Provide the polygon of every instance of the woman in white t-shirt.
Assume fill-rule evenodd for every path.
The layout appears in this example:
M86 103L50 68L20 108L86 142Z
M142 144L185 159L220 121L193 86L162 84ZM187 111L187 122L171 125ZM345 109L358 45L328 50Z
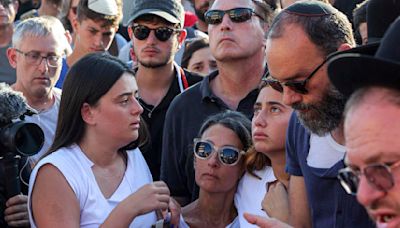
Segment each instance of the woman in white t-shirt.
M238 112L232 111L227 111L209 117L203 124L199 133L199 138L194 139L194 158L195 180L199 188L199 198L182 209L183 218L181 221L180 228L191 227L239 227L236 207L233 200L239 179L244 174L244 166L245 152L251 145L251 124L247 117Z
M70 70L64 83L63 91L61 99L59 117L54 142L46 156L40 160L31 174L28 205L31 227L149 227L157 221L155 210L166 210L170 206L172 214L172 219L177 224L179 220L179 209L171 203L168 188L164 182L153 182L148 168L138 147L141 126L140 115L143 110L136 98L138 89L133 73L124 63L116 58L104 53L94 53L86 56L77 62Z
M266 217L272 217L287 223L289 218L288 196L287 191L289 176L285 171L285 137L289 119L292 113L292 108L283 104L282 98L282 94L269 87L264 79L260 85L260 92L254 106L254 113L252 121L252 138L254 146L248 152L248 156L246 160L246 173L240 182L235 200L241 212L245 212ZM251 227L251 225L241 217L241 227Z

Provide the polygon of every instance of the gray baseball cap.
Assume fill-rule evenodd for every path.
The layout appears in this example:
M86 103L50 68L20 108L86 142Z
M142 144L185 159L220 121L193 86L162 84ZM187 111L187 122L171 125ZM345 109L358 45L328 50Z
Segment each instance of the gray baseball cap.
M181 28L183 28L184 22L184 10L180 0L134 0L132 7L129 13L129 19L127 22L128 25L139 17L146 14L153 14L163 18L169 22L174 23L174 24L179 23Z

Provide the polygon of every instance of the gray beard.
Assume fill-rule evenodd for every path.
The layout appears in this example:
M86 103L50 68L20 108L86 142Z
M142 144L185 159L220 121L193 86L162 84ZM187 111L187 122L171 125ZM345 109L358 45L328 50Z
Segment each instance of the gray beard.
M319 136L323 136L332 131L338 127L342 121L342 117L346 101L346 98L338 91L332 86L331 86L326 93L318 103L309 104L299 103L292 105L293 109L306 109L309 111L305 113L296 112L302 125L315 134Z

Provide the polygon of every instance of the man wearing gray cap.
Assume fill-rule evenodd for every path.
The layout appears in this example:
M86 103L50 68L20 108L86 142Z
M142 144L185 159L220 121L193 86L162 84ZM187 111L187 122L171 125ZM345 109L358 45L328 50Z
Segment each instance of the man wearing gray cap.
M136 78L139 90L139 97L138 99L144 110L142 116L146 123L149 129L151 137L151 143L146 147L141 149L151 172L154 180L159 180L160 174L162 143L162 139L165 116L168 108L174 97L182 92L188 87L202 79L200 76L194 75L184 70L174 62L174 58L186 36L186 32L183 28L184 22L184 10L179 0L135 0L132 7L130 17L128 21L128 29L129 35L132 40L134 53L138 63L136 70Z

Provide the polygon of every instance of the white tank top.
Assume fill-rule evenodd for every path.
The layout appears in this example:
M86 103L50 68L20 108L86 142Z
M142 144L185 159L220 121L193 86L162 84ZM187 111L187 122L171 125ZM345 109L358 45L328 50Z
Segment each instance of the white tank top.
M120 202L144 185L152 182L152 177L148 167L139 149L127 151L128 158L126 171L124 175L123 179L117 189L110 198L106 199L102 193L97 183L91 168L93 164L81 150L79 146L75 144L71 146L62 148L42 159L35 167L31 174L30 179L28 205L30 223L32 227L36 227L35 221L33 220L31 204L31 194L38 170L45 164L51 164L58 168L63 175L74 192L78 200L80 208L80 227L89 228L99 227L103 223L110 213L116 206ZM132 222L130 227L149 227L156 222L156 214L152 212L150 213L136 217Z

